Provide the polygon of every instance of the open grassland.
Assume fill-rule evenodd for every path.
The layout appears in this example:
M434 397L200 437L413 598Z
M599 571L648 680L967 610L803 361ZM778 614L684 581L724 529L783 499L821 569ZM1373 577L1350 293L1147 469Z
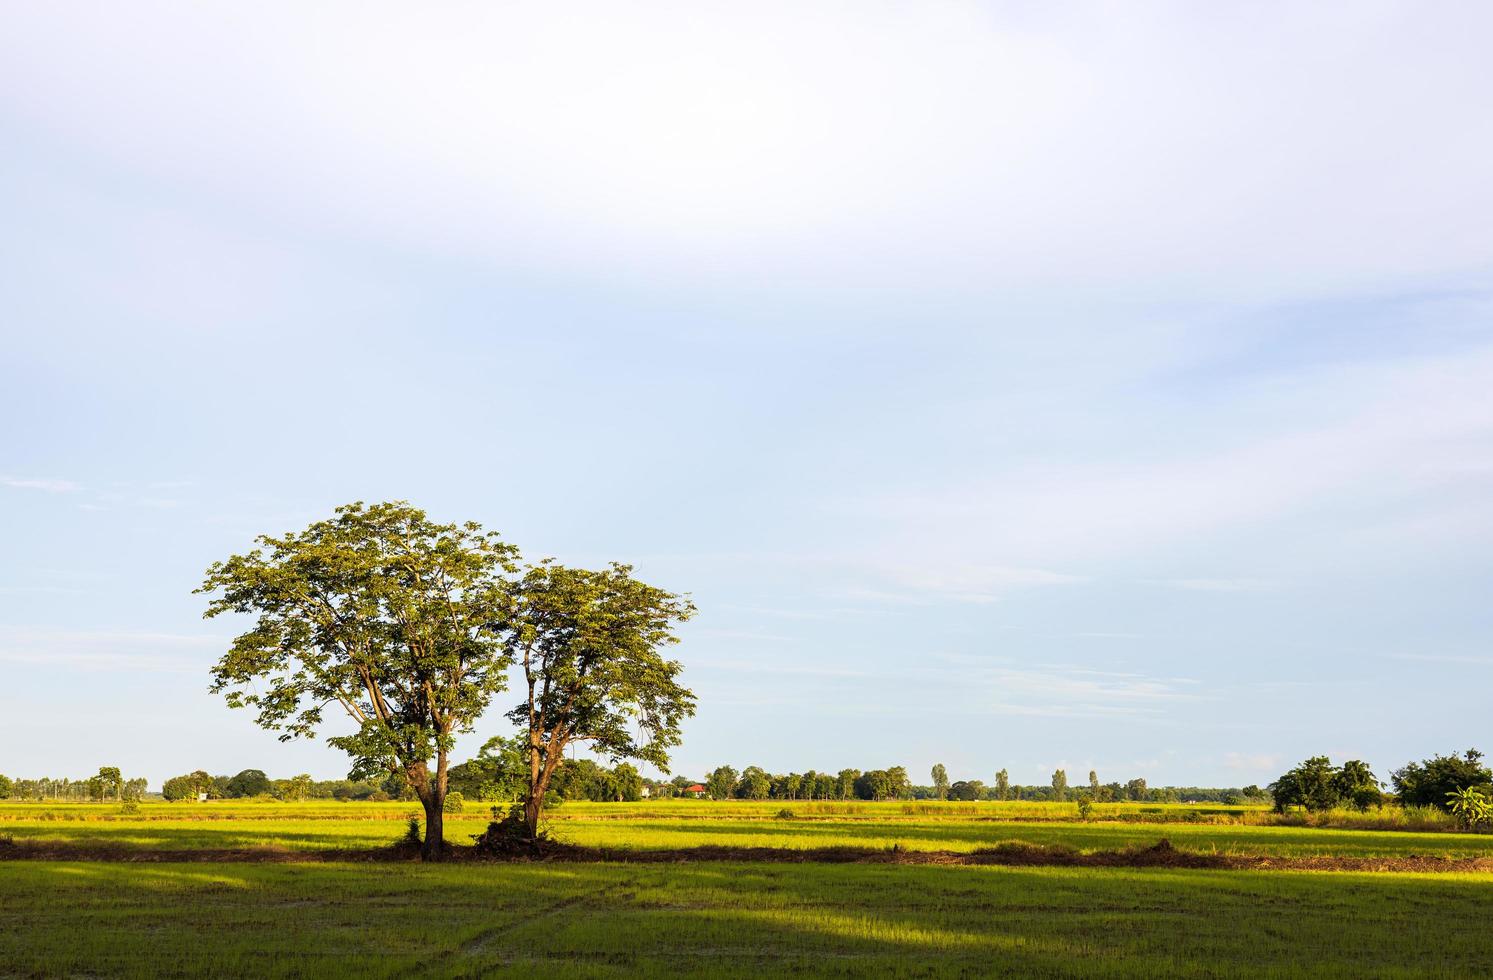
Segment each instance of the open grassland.
M211 865L18 862L0 872L0 973L22 976L355 975L362 977L518 974L546 977L694 974L736 976L794 971L817 975L940 976L1003 973L1031 976L1115 977L1272 975L1363 976L1486 975L1493 967L1486 923L1493 920L1493 876L1036 868L712 864L706 865Z
M635 804L567 803L548 812L547 829L562 842L614 850L662 850L714 846L800 849L842 847L968 852L1010 843L1073 848L1086 852L1151 846L1164 837L1180 850L1198 853L1282 857L1493 857L1493 835L1422 831L1324 828L1257 822L1258 811L1236 808L1118 805L1091 821L1079 821L1073 808L1050 804L802 803L788 806L792 818L778 818L782 804L671 802ZM405 821L421 811L410 803L305 803L213 802L180 804L144 803L133 815L107 804L0 804L0 833L16 840L110 850L361 850L388 846L403 833ZM446 837L453 843L466 844L491 819L486 807L469 805L466 813L446 815Z

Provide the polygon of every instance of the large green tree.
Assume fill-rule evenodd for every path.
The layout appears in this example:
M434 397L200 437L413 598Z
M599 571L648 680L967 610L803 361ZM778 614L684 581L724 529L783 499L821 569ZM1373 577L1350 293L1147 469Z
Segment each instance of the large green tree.
M334 517L279 537L261 536L254 550L212 565L199 592L210 596L207 617L231 613L258 616L213 669L213 691L224 693L229 706L255 708L258 723L286 740L317 735L326 706L341 706L354 730L326 740L352 757L351 779L395 774L408 781L427 814L422 857L435 861L443 855L443 806L447 790L448 756L457 734L468 730L502 688L511 658L497 627L509 609L517 549L475 524L437 524L407 502L339 506Z
M512 605L502 623L506 655L520 667L524 699L508 716L526 735L529 776L523 816L529 836L535 838L545 790L568 745L583 743L611 760L636 759L667 771L669 750L679 744L682 720L694 712L695 696L676 681L682 665L663 656L662 649L677 642L675 625L689 619L696 609L688 599L634 579L631 566L615 563L601 571L570 568L547 560L527 569L514 590Z

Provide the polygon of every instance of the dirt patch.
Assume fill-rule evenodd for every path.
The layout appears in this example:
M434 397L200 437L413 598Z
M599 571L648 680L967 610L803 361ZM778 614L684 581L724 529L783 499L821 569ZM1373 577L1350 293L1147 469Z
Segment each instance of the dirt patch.
M710 845L677 849L641 850L590 848L552 842L522 857L496 858L471 846L448 845L447 860L456 863L600 863L653 864L718 863L1051 866L1105 868L1171 868L1190 869L1448 873L1493 872L1493 858L1450 858L1431 856L1367 857L1291 857L1212 854L1178 850L1164 838L1150 847L1084 852L1064 847L1010 843L970 852L834 847L803 849ZM179 850L0 840L0 860L228 863L419 862L419 849L401 844L381 849L303 850L268 848Z

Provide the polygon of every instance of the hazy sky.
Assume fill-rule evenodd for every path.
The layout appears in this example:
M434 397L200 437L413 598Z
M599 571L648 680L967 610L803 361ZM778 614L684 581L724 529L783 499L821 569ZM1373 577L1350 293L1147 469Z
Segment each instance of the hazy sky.
M701 612L675 651L700 699L676 771L756 764L778 771L946 763L952 777L1045 782L1053 768L1161 783L1262 784L1308 754L1366 757L1381 772L1433 752L1493 746L1493 551L1493 9L1483 3L1012 3L294 4L11 3L0 19L0 773L81 776L109 763L152 781L193 768L343 775L346 757L317 743L283 746L205 690L232 627L191 594L209 563L354 500L409 498L440 519L478 519L538 558L633 562L646 580L693 594ZM463 750L506 728L497 712Z

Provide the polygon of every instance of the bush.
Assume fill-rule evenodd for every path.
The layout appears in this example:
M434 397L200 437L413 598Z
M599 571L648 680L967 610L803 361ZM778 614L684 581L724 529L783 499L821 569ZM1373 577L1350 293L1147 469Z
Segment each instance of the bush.
M784 808L777 811L774 819L781 820L791 820L796 819L796 814L792 809Z
M444 813L461 813L464 809L464 798L462 793L458 791L448 793L442 808Z
M138 802L131 800L127 800L120 804L119 813L125 815L135 815L140 812L140 808Z
M1091 819L1094 807L1094 802L1087 793L1078 796L1077 801L1078 815L1080 820L1087 821Z

